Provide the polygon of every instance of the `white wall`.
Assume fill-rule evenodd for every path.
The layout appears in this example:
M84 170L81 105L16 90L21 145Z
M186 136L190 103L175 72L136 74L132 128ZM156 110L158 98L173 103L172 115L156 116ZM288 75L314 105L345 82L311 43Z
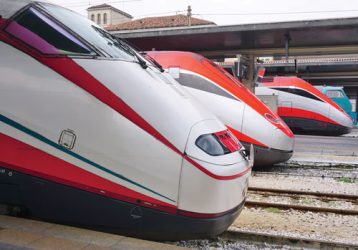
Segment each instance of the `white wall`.
M89 10L88 13L88 18L91 20L92 13L94 15L94 19L93 21L102 27L107 26L111 24L117 24L125 22L132 20L131 19L119 13L108 8L108 9L93 10ZM107 15L107 23L105 24L103 23L103 19L105 12ZM98 13L100 16L100 23L99 21L97 17L98 17Z
M119 13L112 10L111 11L111 24L117 24L125 22L132 20L126 16L123 15Z

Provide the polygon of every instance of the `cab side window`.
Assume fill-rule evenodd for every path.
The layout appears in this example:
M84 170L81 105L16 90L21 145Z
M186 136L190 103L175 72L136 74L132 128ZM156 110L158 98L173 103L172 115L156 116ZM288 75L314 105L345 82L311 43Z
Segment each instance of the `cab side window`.
M6 31L23 42L45 54L52 54L56 55L60 54L71 55L93 55L94 53L84 44L78 39L44 14L31 7L17 17L6 27Z
M294 94L302 96L308 98L315 100L321 101L323 101L314 95L304 90L300 89L294 89Z
M304 90L295 88L276 88L272 87L272 89L273 89L289 93L296 95L297 95L308 98L319 101L324 102L321 99L310 93Z
M338 90L328 90L326 93L326 95L330 98L342 98L344 97L342 92Z

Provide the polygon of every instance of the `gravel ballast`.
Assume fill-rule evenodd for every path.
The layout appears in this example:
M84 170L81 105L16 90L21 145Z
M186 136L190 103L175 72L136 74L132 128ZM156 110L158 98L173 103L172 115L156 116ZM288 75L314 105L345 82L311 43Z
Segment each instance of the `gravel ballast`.
M233 230L238 229L253 232L257 232L274 234L293 237L301 237L313 239L332 241L358 245L358 216L340 215L329 213L304 212L293 210L266 209L256 208L245 208L231 227Z
M358 181L354 179L355 180L350 180L349 178L339 179L330 178L293 176L283 176L272 174L273 175L267 174L264 175L252 176L249 183L249 187L272 188L290 190L295 190L316 192L331 193L350 194L354 195L358 195Z

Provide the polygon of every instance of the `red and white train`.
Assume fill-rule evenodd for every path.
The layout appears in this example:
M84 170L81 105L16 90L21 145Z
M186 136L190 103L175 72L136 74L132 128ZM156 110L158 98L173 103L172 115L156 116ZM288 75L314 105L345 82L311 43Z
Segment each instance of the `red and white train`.
M278 95L278 114L295 133L317 134L338 136L343 134L350 133L353 127L353 120L341 107L317 89L307 82L297 77L263 77L264 69L261 69L255 91L257 95Z
M85 18L69 10L52 4L27 0L0 0L0 203L25 207L33 217L57 222L152 239L180 239L210 237L223 232L239 214L243 206L247 189L251 166L242 146L220 121L186 93L179 84L142 57L124 42L115 38Z
M254 166L264 166L286 161L292 156L294 144L294 136L292 132L277 114L273 112L238 80L230 75L227 71L201 55L189 52L167 51L153 51L146 53L152 58L168 70L177 81L182 85L198 100L215 114L245 146L253 144L255 149L255 159Z

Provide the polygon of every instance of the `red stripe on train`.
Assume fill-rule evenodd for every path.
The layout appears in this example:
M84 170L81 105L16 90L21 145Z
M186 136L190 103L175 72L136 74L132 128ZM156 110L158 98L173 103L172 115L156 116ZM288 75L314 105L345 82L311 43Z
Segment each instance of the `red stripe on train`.
M174 145L163 136L153 127L130 107L122 100L99 81L88 72L70 58L63 56L52 57L44 56L39 52L24 44L16 38L10 38L10 35L3 33L0 35L0 39L9 44L33 57L37 60L53 70L89 93L125 117L163 143L176 152L181 153Z
M1 166L7 167L20 172L73 187L97 194L132 203L153 208L172 213L176 213L176 207L172 205L142 194L110 181L56 157L32 146L10 137L4 134L0 133L0 162ZM153 205L147 205L143 202L148 202Z
M232 128L227 125L226 125L229 129L235 136L235 137L241 141L260 146L267 148L269 148L268 146L252 138L247 135L242 133L239 131Z
M122 100L88 72L70 58L62 56L60 57L47 57L23 43L17 39L10 37L10 35L4 33L0 33L0 41L3 41L28 54L67 79L86 91L119 113L157 139L174 151L186 159L186 156L180 151L168 140ZM221 177L210 172L197 163L193 165L209 176L216 179L224 179L227 177Z
M308 119L320 121L337 125L341 125L340 124L320 114L310 111L296 108L284 107L280 107L279 106L278 111L279 116L286 117L295 117Z
M205 173L209 176L215 179L220 180L232 180L243 176L250 172L252 168L252 166L248 168L241 172L237 173L233 175L225 176L220 176L213 173L203 167L195 161L190 158L191 157L185 156L184 158L190 163L200 170ZM226 166L221 166L224 167Z

